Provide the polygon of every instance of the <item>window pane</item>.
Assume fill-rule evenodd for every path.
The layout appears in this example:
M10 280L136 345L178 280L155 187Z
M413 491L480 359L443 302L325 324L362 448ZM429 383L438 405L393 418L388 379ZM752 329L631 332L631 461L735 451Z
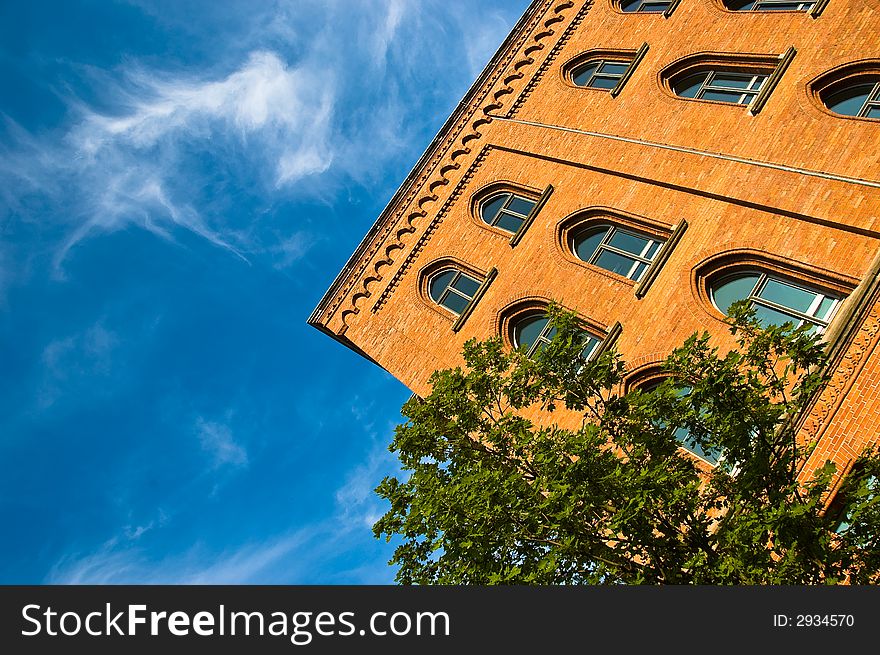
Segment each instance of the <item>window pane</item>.
M696 455L706 460L714 465L718 463L720 453L711 449L708 452L695 442L687 428L679 427L674 433L677 441L685 448Z
M627 12L634 12L638 10L640 5L643 0L623 0L621 3L621 7L622 11Z
M648 243L649 239L630 233L619 230L616 230L608 244L614 247L639 256Z
M597 230L585 231L575 236L574 243L575 254L581 259L585 261L589 261L593 255L610 228L608 226L604 226Z
M649 259L653 259L654 255L658 252L661 243L656 241L651 244L645 256L645 257Z
M755 5L755 0L727 0L724 5L729 9L733 11L750 10Z
M673 89L677 96L691 98L695 98L700 87L710 73L706 72L700 73L686 77L674 83Z
M741 93L737 92L733 92L706 90L701 96L702 99L732 103L740 103L743 98ZM751 97L746 97L745 102L749 101Z
M641 6L640 11L645 12L650 12L655 13L665 11L669 6L671 2L646 2Z
M515 233L523 223L523 219L512 215L506 212L502 212L497 220L496 225L501 228L512 233Z
M751 84L750 83L749 89L754 90L759 90L764 82L767 78L766 76L757 76Z
M871 118L880 118L880 107L874 106L870 106L864 116Z
M717 86L731 88L740 88L744 89L748 88L753 76L751 75L746 76L737 74L723 73L718 73L713 78L710 84L713 88Z
M609 77L595 76L591 82L590 87L594 88L609 89L613 89L617 84L620 78L614 77Z
M767 11L792 11L800 9L800 3L793 3L777 4L766 4L761 7L762 10Z
M751 294L760 276L751 274L731 279L723 280L720 285L713 286L712 291L713 300L717 308L722 312L727 313L731 304L737 301L745 299Z
M634 281L640 281L642 275L647 268L648 265L644 263L638 263L636 268L631 277Z
M493 198L483 205L481 215L484 221L490 224L492 224L496 215L506 201L510 194L502 194Z
M572 75L572 80L575 85L584 86L587 84L590 78L597 68L600 62L595 62L575 70Z
M629 65L628 63L612 62L606 62L601 65L599 72L601 73L621 76L627 69Z
M839 91L828 96L825 102L828 109L840 114L852 116L857 116L874 85L868 85L858 85Z
M519 213L527 216L536 203L533 201L517 197L516 197L509 203L508 209L514 212Z
M803 313L807 312L816 297L817 293L801 289L774 279L769 279L762 289L758 294L760 297L787 308L796 310Z
M430 287L430 295L435 302L439 302L442 295L448 285L457 272L453 270L449 269L440 273L431 280Z
M586 360L590 357L600 342L599 339L591 335L587 335L585 339L584 346L580 354L581 357Z
M834 298L825 297L820 303L819 307L815 314L816 317L820 319L827 320L830 318L829 313L834 304L835 300Z
M535 342L548 322L549 319L545 316L539 316L528 317L521 320L516 324L514 331L514 346L519 347L530 348Z
M713 464L717 464L720 457L720 451L710 449L708 452L695 442L689 431L686 427L677 427L674 432L674 437L682 447ZM692 388L688 386L683 386L676 389L676 395L680 398L688 396L691 392ZM660 383L654 383L649 385L643 390L647 393L655 390ZM659 422L657 426L664 427L667 425L665 422Z
M634 260L628 258L613 252L608 251L603 249L595 263L599 266L605 269L619 274L624 276L628 275L634 264Z
M454 284L454 288L461 292L468 297L473 297L480 285L479 281L462 274Z
M776 1L757 2L755 8L762 11L784 11L807 10L811 8L814 3L810 2L780 2Z
M756 312L756 316L761 326L766 327L773 325L779 326L787 322L792 322L796 327L801 321L801 319L760 304L754 302L754 307Z
M450 291L441 304L457 314L461 314L467 305L469 300L450 290Z

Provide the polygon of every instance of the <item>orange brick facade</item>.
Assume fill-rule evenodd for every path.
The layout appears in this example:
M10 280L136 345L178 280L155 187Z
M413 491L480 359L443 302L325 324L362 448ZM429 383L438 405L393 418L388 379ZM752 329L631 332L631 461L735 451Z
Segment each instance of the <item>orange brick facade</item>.
M720 0L682 0L665 13L623 13L614 1L535 0L412 171L311 316L310 323L382 366L418 394L424 393L433 370L461 364L461 347L469 337L510 336L509 323L518 312L553 299L578 313L589 330L601 338L620 325L615 343L636 377L650 370L694 332L708 330L722 347L732 345L722 315L709 298L706 281L726 270L751 267L826 290L843 298L826 332L835 372L804 425L803 437L818 440L814 461L834 460L842 473L865 446L875 441L880 421L880 294L877 281L880 268L880 120L843 116L827 110L817 90L854 70L880 76L880 4L855 0L818 2L811 11L727 11ZM663 240L687 225L647 286L578 259L567 241L571 229L598 218ZM719 63L774 72L772 88L760 107L678 97L669 84L677 72ZM463 321L431 300L426 291L430 272L451 264L481 280L492 270L495 275ZM480 201L495 190L509 190L544 203L513 246L510 233L486 224L479 216ZM642 57L616 92L574 85L568 72L573 63L606 54Z

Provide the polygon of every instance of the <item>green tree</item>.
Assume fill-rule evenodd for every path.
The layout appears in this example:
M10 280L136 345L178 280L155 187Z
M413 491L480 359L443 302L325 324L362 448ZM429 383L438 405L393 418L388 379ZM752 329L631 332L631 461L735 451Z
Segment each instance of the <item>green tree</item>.
M398 454L405 478L386 477L375 491L391 505L373 532L397 544L391 564L398 566L397 579L402 584L821 584L876 582L880 565L880 497L875 493L880 471L876 450L863 457L836 497L847 499L846 511L824 511L834 464L825 464L807 481L797 479L811 445L797 443L798 420L823 382L824 350L814 333L788 325L761 329L747 305L735 306L730 327L740 347L721 354L706 334L692 336L663 363L665 381L650 390L620 391L626 365L613 349L586 364L579 356L584 336L574 315L551 306L550 315L558 333L551 344L532 357L505 348L499 339L467 342L463 351L466 367L435 372L429 396L408 401L390 449ZM683 441L718 457L717 466L708 467L679 447Z

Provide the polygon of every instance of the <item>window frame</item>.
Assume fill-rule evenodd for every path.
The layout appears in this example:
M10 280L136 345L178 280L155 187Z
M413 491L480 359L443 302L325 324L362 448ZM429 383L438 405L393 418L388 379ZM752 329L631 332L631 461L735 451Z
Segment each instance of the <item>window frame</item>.
M627 14L664 14L669 11L675 3L675 0L638 0L640 3L638 9L628 11L623 8L624 2L627 0L616 0L615 5L616 9L622 13ZM643 10L642 7L646 4L662 4L667 5L661 9L651 10Z
M854 86L867 85L872 85L872 89L866 100L872 104L876 101L870 99L877 90L876 86L880 81L880 58L875 57L845 63L825 71L810 81L807 85L807 94L817 110L836 119L865 122L869 124L876 124L878 118L840 113L829 108L826 102L827 98ZM865 109L864 102L859 113L863 113Z
M685 75L678 78L681 81L704 74L706 75L693 97L682 95L675 91L675 84L670 84L676 97L688 100L700 100L706 102L714 102L733 105L748 106L756 99L769 80L772 72L762 73L752 73L729 69L710 69ZM740 88L713 84L715 76L720 74L750 79L746 88ZM735 101L720 100L716 98L705 98L701 95L707 92L712 92L734 94L741 91L739 100ZM758 78L763 78L757 86L752 88Z
M636 382L627 385L627 392L636 391L643 393L649 393L665 382L672 381L677 392L687 388L687 393L681 393L679 397L689 396L692 391L692 387L684 382L677 382L670 376L662 372L659 367L652 367L647 374L642 374ZM691 432L685 427L678 426L674 428L674 437L678 443L678 447L708 466L714 469L723 462L725 455L724 451L714 454L705 452L699 444L694 443L702 452L698 452L688 445L685 439L679 438L679 431L686 431L689 437Z
M747 9L733 9L727 6L726 0L720 0L726 11L735 13L758 12L797 12L810 13L818 3L818 0L805 0L801 1L795 0L754 0L754 7ZM794 9L769 9L762 7L758 8L758 5L776 5L789 4L809 5L802 8Z
M514 235L521 231L522 227L533 214L536 206L538 206L538 199L534 199L512 190L506 189L501 189L490 193L483 198L479 200L477 208L477 217L483 225L490 227L510 235ZM484 216L484 210L485 206L497 198L504 195L509 196L497 211L491 222L487 221ZM520 221L517 229L512 231L499 225L498 226L499 218L503 213L515 219ZM509 209L509 205L516 199L530 203L532 203L528 213L523 214Z
M579 228L572 230L569 236L569 247L572 253L579 261L632 281L638 284L643 279L665 244L667 240L627 227L623 227L610 221L608 222L594 222ZM633 253L610 245L610 241L618 231L648 241L639 254ZM588 260L581 258L577 251L577 244L581 236L599 231L605 226L609 227ZM596 263L604 250L633 261L627 274L621 274ZM645 255L654 243L657 246L650 258ZM640 264L644 265L637 277L633 277Z
M545 321L537 337L524 351L525 355L530 358L551 343L553 336L551 332L555 329L551 324L546 312L539 309L534 309L512 317L509 328L511 343L514 349L522 349L524 344L518 343L516 338L517 328L521 322L536 319ZM586 363L599 351L606 337L601 337L585 327L583 331L588 340L582 349L580 355ZM583 355L589 346L589 354Z
M458 267L453 265L449 265L438 270L430 275L427 282L427 295L434 303L458 317L462 315L466 312L469 305L473 302L485 280L480 280ZM455 274L442 291L439 298L434 298L433 289L433 285L437 278L448 271L454 271ZM468 296L464 291L453 287L454 284L459 281L463 277L469 279L477 285L472 296ZM457 296L465 300L465 304L460 312L450 307L443 302L452 292Z
M749 268L716 277L711 280L708 285L709 297L714 307L723 314L727 315L726 311L719 306L715 299L716 287L736 279L756 274L758 278L748 295L738 300L747 301L753 306L757 304L791 317L795 327L799 327L806 322L815 326L817 334L824 334L831 323L845 298L807 284L784 277L756 268ZM805 312L788 307L781 304L764 298L759 295L771 280L793 287L800 290L815 294L809 309ZM832 299L832 304L825 314L826 318L820 318L807 312L817 311L825 298Z
M591 58L583 61L571 67L568 76L570 83L577 88L586 89L591 89L610 92L619 86L621 81L626 78L633 64L633 58L625 60L614 55L604 57ZM600 86L596 86L590 83L582 84L575 82L575 78L579 70L596 64L596 69L590 76L589 81L592 82L598 78L610 80L614 82L613 86L608 87ZM627 67L618 74L604 73L600 69L609 64L623 64Z
M608 92L612 99L617 97L631 78L649 50L649 46L646 41L636 49L593 49L580 53L569 60L559 68L561 78L563 83L575 89ZM594 66L596 70L589 76L587 83L579 84L573 80L585 67ZM625 65L625 69L618 74L606 72L600 69L609 64ZM592 83L598 78L606 79L616 83L612 86L597 86Z
M834 86L831 90L820 93L820 100L827 110L836 116L851 118L858 118L870 120L880 120L880 115L876 116L867 116L868 111L875 109L880 113L880 80L868 80L861 83L856 76L847 84L842 83ZM872 85L871 89L868 93L859 110L856 114L845 114L837 111L828 106L828 96L833 96L844 92L858 86L867 86Z
M661 86L668 95L677 100L702 102L731 107L745 107L749 114L754 116L762 110L798 52L792 45L784 53L764 55L730 52L701 52L685 56L664 67L659 74ZM752 79L745 89L714 83L717 75L736 75ZM682 94L676 91L683 81L700 75L698 83L691 86L696 89L692 96ZM736 96L736 98L716 99L700 97L713 90ZM748 88L754 85L755 78L767 76L756 88ZM752 96L749 102L744 102L746 96Z

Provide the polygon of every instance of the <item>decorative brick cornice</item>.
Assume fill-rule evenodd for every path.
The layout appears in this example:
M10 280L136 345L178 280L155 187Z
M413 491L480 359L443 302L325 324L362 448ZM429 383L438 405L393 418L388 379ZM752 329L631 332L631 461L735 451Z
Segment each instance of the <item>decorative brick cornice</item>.
M379 296L372 308L373 313L380 311L399 284L403 276L417 258L444 219L452 205L456 202L477 171L481 166L492 149L492 145L485 145L460 180L437 214L430 222L403 261L401 265L391 278L388 284Z
M556 59L593 4L592 0L584 3L584 4L571 21L545 59L512 105L506 116L511 119L517 114L551 65ZM504 80L505 84L510 84L515 80L523 77L523 73L519 72L518 67L525 67L531 62L523 58L514 67L514 72ZM532 52L536 52L541 48L535 48ZM529 54L530 49L527 49L524 54Z
M805 443L816 442L828 427L866 363L869 354L875 350L880 340L880 301L877 301L869 312L849 346L845 349L838 362L833 362L833 372L829 381L818 396L801 428L800 437Z
M384 212L375 226L369 241L361 245L361 254L347 265L347 269L334 286L332 297L323 299L310 322L326 324L335 313L340 312L341 325L334 330L338 334L344 333L352 316L359 313L362 302L375 294L375 286L387 276L387 269L398 260L412 234L430 229L431 223L422 226L422 220L428 216L431 206L440 201L443 190L453 182L456 173L472 156L471 166L483 151L474 155L474 147L483 134L481 130L491 122L490 114L504 108L506 97L514 92L513 83L524 76L523 69L534 63L534 54L546 48L545 41L558 32L558 24L567 21L566 13L576 5L570 0L546 0L534 13L511 46L472 97L467 106L460 108L461 115L446 132L447 136L439 142L433 154L412 181L404 195ZM373 306L378 311L387 299L387 294Z

